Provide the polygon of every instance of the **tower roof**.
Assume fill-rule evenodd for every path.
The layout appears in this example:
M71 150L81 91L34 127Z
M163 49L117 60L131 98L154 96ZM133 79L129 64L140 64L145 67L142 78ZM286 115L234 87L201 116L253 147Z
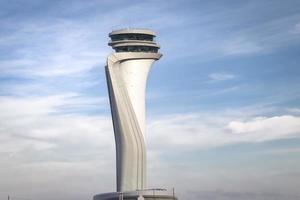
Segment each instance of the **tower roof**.
M155 36L155 32L149 29L133 29L125 28L127 29L123 29L115 30L110 33L109 32L109 36L122 34L142 34Z

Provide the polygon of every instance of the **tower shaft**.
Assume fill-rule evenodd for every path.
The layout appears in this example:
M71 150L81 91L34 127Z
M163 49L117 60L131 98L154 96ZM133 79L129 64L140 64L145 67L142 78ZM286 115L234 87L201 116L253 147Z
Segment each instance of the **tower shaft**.
M149 53L123 52L121 53L113 53L108 57L106 69L106 74L110 100L111 109L115 135L116 149L117 179L117 191L128 191L141 190L146 188L146 157L145 134L145 91L148 74L153 62L161 57L161 54L157 53Z

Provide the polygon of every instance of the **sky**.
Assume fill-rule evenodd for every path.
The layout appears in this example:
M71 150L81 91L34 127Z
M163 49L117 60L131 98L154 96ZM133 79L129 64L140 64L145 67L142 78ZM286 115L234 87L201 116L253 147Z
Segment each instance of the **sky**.
M119 28L149 28L157 33L156 41L160 44L163 57L153 65L148 81L146 102L147 112L148 188L174 188L179 199L206 200L300 200L300 45L300 1L260 0L245 1L163 0L144 1L76 0L26 0L0 0L0 174L0 199L6 199L9 194L12 200L75 200L92 199L94 194L115 191L115 146L104 69L106 58L113 50L108 46L108 33Z

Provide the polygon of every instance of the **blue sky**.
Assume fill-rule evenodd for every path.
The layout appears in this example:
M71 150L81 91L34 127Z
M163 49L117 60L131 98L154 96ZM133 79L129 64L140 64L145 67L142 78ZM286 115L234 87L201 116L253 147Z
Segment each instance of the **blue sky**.
M150 28L156 32L163 56L153 67L148 80L147 97L147 131L149 187L174 187L179 199L258 200L299 200L300 170L300 69L300 1L295 1L158 1L38 1L10 1L0 0L0 7L0 172L0 196L5 199L8 195L30 199L91 199L93 194L115 190L115 179L114 140L104 70L106 58L112 51L108 45L108 32L121 28Z

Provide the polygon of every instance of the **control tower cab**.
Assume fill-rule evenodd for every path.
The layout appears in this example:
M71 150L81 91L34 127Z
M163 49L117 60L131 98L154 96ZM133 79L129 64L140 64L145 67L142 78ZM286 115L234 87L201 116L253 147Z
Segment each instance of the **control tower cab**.
M157 53L159 48L161 48L156 43L154 40L155 36L155 34L153 31L145 29L124 29L120 30L114 31L109 34L110 39L112 40L107 44L110 46L117 52L132 52Z

